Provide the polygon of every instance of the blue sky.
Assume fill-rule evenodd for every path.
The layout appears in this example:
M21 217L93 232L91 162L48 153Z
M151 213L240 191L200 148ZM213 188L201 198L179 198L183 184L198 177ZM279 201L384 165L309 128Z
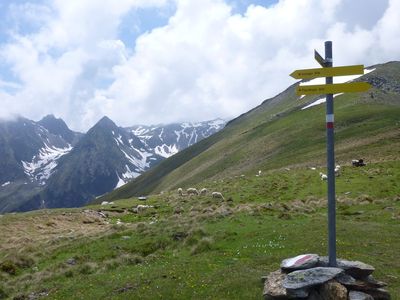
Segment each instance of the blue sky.
M334 41L334 57L336 65L359 64L371 65L397 59L400 52L400 37L393 28L400 28L400 1L395 0L196 0L10 0L2 0L0 7L0 119L8 119L20 115L37 120L49 113L61 117L75 130L85 131L105 114L121 126L204 120L220 117L229 119L243 113L284 89L294 81L288 76L295 68L316 67L312 54L314 48L323 51L323 42L328 39Z

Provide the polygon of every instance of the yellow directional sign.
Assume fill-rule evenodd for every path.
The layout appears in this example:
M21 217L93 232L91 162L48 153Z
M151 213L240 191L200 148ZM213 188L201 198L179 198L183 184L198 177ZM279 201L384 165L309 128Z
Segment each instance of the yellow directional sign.
M347 92L363 92L368 90L372 86L365 82L352 82L350 83L335 84L315 85L308 85L298 86L296 89L296 95L303 95L324 94L333 94Z
M296 70L289 75L296 79L311 79L319 77L325 77L342 76L351 75L364 74L364 65L353 65L349 66L333 67L320 68L310 69Z

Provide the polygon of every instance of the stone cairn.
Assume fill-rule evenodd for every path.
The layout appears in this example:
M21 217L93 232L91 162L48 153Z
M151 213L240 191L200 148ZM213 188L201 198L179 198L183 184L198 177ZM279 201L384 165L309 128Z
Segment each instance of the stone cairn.
M311 300L391 300L389 292L385 289L386 284L376 280L371 275L375 269L370 265L357 261L337 260L337 267L329 267L328 257L321 257L315 254L306 254L283 260L280 269L262 278L264 282L264 299L269 300L273 300L277 299L282 300L288 299Z

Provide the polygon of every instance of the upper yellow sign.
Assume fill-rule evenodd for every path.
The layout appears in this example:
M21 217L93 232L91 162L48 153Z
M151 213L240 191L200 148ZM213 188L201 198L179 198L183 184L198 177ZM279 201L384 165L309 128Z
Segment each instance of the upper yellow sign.
M350 66L332 67L320 68L310 69L296 70L289 75L296 79L311 79L319 77L325 77L342 76L351 75L364 74L364 65L354 65Z
M309 85L297 86L296 91L296 95L303 95L324 94L333 94L347 92L363 92L368 90L372 86L368 83L364 82L353 82L349 83L336 84L314 85Z

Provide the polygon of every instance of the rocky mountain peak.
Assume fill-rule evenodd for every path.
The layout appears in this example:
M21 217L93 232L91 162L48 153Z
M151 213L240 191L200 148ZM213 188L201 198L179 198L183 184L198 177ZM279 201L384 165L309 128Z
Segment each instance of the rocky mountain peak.
M104 116L97 122L93 128L103 128L108 129L117 128L117 126L109 117L105 116Z
M71 144L75 143L74 142L74 138L76 137L76 133L75 133L69 129L65 122L60 118L56 118L53 114L48 114L50 115L47 115L39 121L37 123L45 128L52 134L61 136L64 140Z

